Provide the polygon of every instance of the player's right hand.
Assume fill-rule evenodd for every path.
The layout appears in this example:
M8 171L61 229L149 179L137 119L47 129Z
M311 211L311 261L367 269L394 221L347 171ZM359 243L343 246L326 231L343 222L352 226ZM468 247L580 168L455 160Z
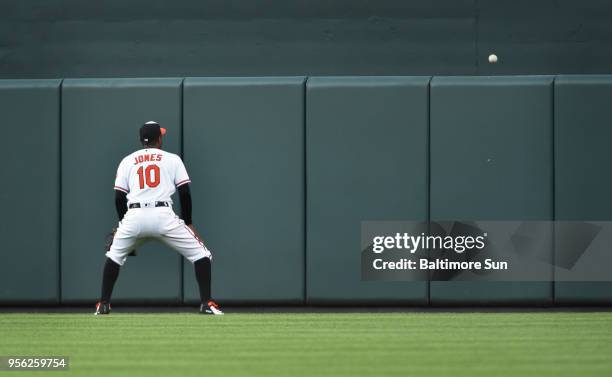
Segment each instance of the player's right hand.
M192 231L197 240L203 243L204 243L203 239L200 236L193 225L194 224L190 224L186 226Z

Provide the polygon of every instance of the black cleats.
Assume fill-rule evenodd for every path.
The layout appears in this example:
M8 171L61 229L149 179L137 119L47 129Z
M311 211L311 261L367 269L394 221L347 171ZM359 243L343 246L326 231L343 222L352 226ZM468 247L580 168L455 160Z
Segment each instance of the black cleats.
M98 315L103 315L110 314L111 308L111 307L110 303L104 302L98 302L96 305L96 312L93 314Z
M221 315L225 314L221 310L219 306L214 301L210 300L206 304L202 303L200 307L200 312L201 314L214 315Z

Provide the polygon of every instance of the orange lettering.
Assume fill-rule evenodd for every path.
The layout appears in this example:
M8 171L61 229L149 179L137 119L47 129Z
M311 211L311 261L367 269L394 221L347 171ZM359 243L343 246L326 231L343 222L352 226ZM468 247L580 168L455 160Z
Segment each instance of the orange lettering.
M134 164L136 165L140 163L147 162L161 161L162 159L162 155L160 154L148 154L144 155L140 155L135 157L134 160Z

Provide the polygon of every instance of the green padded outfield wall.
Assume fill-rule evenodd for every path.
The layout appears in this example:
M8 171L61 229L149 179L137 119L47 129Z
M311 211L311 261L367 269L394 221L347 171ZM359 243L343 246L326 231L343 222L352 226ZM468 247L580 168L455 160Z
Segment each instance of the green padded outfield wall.
M104 249L105 236L117 223L113 185L117 167L122 158L141 147L138 135L139 127L146 121L155 120L168 129L163 148L174 153L180 153L181 123L181 89L182 79L77 79L64 81L62 89L62 245L61 249L62 283L62 302L93 302L99 295L103 264L105 260ZM133 301L179 302L181 298L181 256L162 244L149 244L141 248L137 257L130 257L122 269L114 293L114 301L128 300Z
M612 158L612 76L558 76L555 82L555 220L566 221L612 221L612 177L610 173ZM585 304L612 303L612 282L595 282L555 281L555 302L559 304ZM584 252L585 258L595 251L590 248L584 250L567 250L576 253ZM600 265L610 265L610 259L603 255L599 260ZM570 277L562 269L558 277L564 280ZM564 235L559 231L555 233L560 242ZM579 258L574 268L580 268Z
M552 113L553 77L436 77L432 80L430 102L431 152L430 215L432 221L461 220L475 221L492 220L510 221L553 220L553 161L552 142L553 122ZM482 282L432 281L430 285L430 299L432 304L548 304L552 302L552 266L550 272L551 282Z
M186 166L193 179L194 220L213 253L213 292L224 303L398 304L551 304L603 304L612 302L611 283L596 282L486 283L438 282L415 281L393 282L361 282L359 266L361 220L426 220L430 216L432 220L534 220L609 221L612 213L608 198L612 182L605 173L608 169L612 88L612 76L557 76L554 87L552 76L507 77L436 77L430 82L428 77L343 77L295 78L199 78L179 79L85 79L0 81L0 114L8 159L15 162L2 168L2 177L19 185L5 185L1 195L11 218L1 224L0 235L7 241L0 251L0 304L94 302L99 295L105 234L116 224L112 185L117 165L123 156L139 148L137 130L144 121L156 119L169 129L163 148L179 154L183 140ZM138 257L128 259L117 284L115 301L173 303L198 301L192 267L166 246L152 244L143 248ZM38 233L32 238L21 225L29 212L38 214L29 220Z
M192 179L192 193L194 205L193 221L213 254L213 297L225 303L303 303L304 296L304 78L220 78L184 79L184 152L188 171ZM184 271L185 301L199 301L192 265L186 262Z
M428 91L429 77L319 77L307 80L306 145L307 149L307 303L348 304L371 303L398 304L427 304L427 281L361 281L361 240L360 233L362 221L427 220L427 155Z
M59 205L60 186L59 182L60 148L59 138L60 130L60 80L1 80L0 85L0 118L3 143L3 162L0 167L3 185L0 194L2 205L3 220L0 226L0 238L2 242L0 249L0 303L57 303L59 299Z

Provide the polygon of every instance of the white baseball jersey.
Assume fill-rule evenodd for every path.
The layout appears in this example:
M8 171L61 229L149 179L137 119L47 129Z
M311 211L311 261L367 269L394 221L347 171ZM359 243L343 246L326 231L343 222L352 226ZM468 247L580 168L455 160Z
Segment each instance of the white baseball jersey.
M202 258L212 259L212 255L203 243L185 224L174 212L172 207L156 207L154 202L163 201L171 203L171 196L179 186L190 182L184 165L179 156L156 148L149 148L136 151L123 159L118 168L114 188L127 193L128 205L132 203L140 203L142 207L129 209L119 224L110 249L105 255L120 265L124 264L129 253L151 239L157 239L165 243L177 251L192 263Z
M182 160L178 155L155 148L148 148L139 150L129 155L122 160L118 168L114 188L127 193L128 205L134 203L153 203L157 201L164 201L172 203L171 197L177 187L190 182L187 172Z

